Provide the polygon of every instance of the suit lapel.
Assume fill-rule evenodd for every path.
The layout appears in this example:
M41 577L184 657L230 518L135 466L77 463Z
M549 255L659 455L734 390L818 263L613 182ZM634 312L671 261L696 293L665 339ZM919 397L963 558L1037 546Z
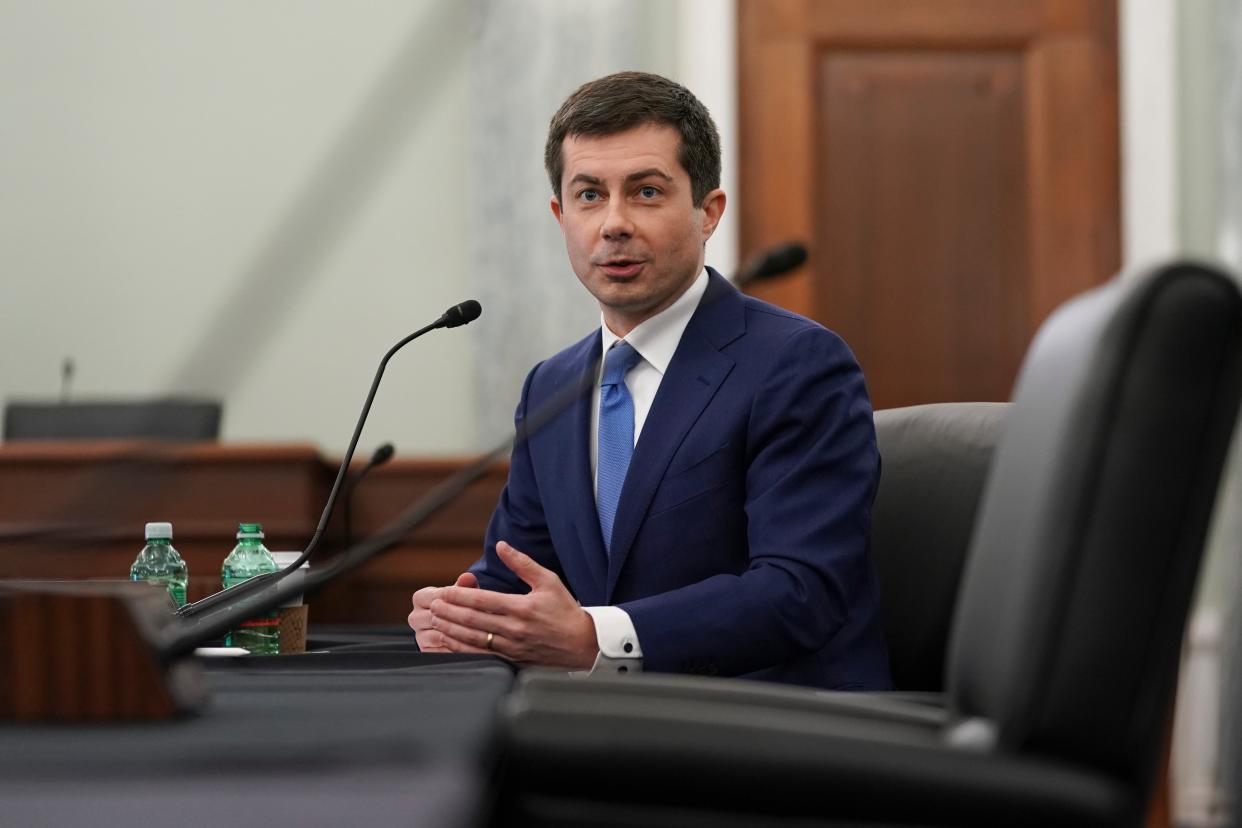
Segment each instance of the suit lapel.
M577 373L571 380L584 389L575 402L571 415L570 451L565 471L572 517L578 536L584 563L591 577L591 595L579 590L578 599L585 605L603 604L607 575L607 554L604 548L599 524L590 459L590 433L593 396L597 391L597 377L601 348L600 334L596 333L585 350L585 354L576 361Z
M734 365L733 360L721 353L720 348L740 336L745 330L743 299L716 271L709 269L710 283L698 308L688 324L651 407L635 449L619 501L615 519L611 554L608 559L606 600L610 602L620 573L651 501L673 456Z

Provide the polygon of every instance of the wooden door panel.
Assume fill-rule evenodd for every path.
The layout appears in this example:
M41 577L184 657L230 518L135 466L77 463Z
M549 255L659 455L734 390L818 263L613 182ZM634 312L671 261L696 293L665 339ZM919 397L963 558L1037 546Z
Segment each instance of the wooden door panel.
M822 168L816 179L833 183L818 189L814 241L826 274L816 293L815 315L849 341L869 378L872 396L885 407L950 399L1005 400L1025 344L1027 290L1023 62L1020 52L970 52L828 51L820 59L818 153Z
M784 281L755 286L754 293L825 323L845 337L860 357L877 408L942 400L1007 400L1021 355L1042 319L1063 300L1112 276L1120 261L1115 0L739 0L739 55L742 243L744 255L794 237L809 242L812 260L803 272Z

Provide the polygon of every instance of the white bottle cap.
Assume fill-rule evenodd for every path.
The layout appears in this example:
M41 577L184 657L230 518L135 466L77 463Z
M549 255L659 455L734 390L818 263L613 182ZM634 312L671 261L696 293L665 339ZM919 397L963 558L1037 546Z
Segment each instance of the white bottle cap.
M152 522L145 525L145 536L147 540L156 539L172 539L173 535L172 530L172 524L168 522Z

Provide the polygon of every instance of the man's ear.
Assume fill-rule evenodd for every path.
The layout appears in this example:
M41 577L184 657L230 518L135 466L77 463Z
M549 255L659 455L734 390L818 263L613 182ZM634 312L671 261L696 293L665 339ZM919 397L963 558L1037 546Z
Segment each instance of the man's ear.
M707 240L712 235L722 216L726 205L726 197L723 189L715 189L705 196L702 206L705 216L703 228L703 241ZM562 209L557 196L553 195L550 199L550 209L558 224L563 224L563 216Z
M706 242L714 232L723 214L726 204L726 195L722 189L717 188L707 193L700 207L704 212L703 234L702 241Z

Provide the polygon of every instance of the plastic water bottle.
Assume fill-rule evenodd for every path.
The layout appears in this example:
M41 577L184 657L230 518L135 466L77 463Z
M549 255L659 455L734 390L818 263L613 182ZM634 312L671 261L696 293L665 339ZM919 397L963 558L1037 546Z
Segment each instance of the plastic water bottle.
M172 534L172 524L167 522L152 522L145 525L146 544L137 557L130 570L131 581L161 584L166 587L178 607L185 605L188 571L185 562L171 544Z
M259 523L241 523L237 533L238 543L224 561L222 567L222 585L226 588L262 574L277 571L277 566L270 552L263 544L264 533ZM279 650L279 629L278 612L274 610L243 622L238 628L230 631L226 637L225 645L243 648L254 654L277 654Z

